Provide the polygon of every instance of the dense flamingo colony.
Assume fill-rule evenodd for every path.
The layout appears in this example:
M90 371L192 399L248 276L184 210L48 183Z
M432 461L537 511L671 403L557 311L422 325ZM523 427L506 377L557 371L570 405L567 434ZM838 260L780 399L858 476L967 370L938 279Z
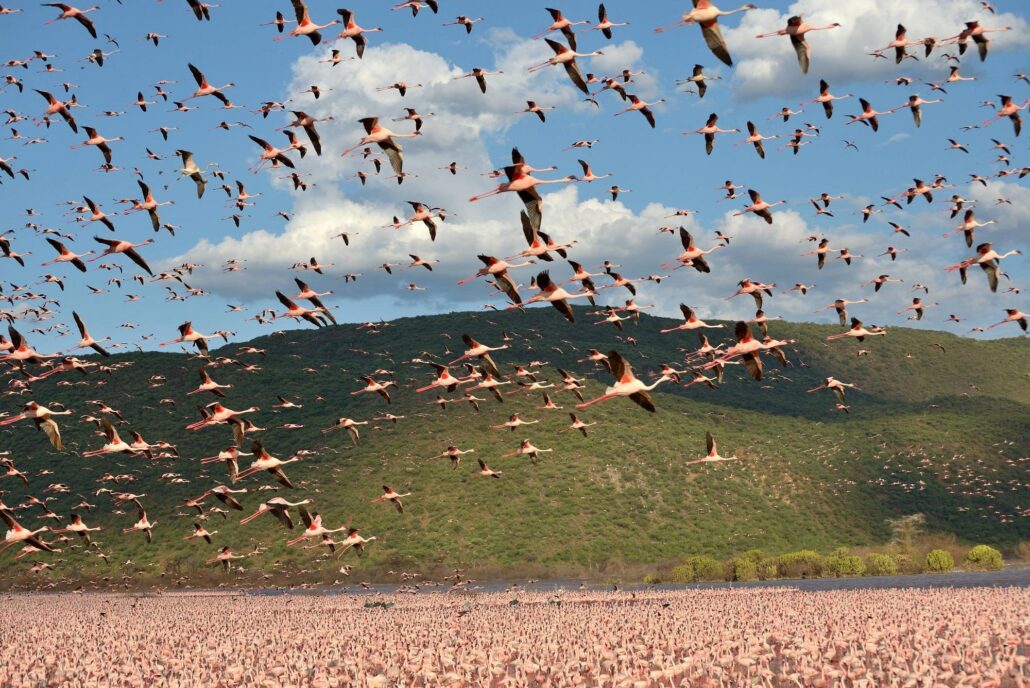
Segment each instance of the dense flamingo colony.
M1022 588L908 589L814 592L781 588L742 590L459 594L407 596L183 596L137 597L94 594L19 596L0 605L0 621L9 637L0 666L0 686L198 686L544 686L558 687L741 686L965 686L1017 688L1028 684L1030 590ZM372 600L385 606L367 607Z

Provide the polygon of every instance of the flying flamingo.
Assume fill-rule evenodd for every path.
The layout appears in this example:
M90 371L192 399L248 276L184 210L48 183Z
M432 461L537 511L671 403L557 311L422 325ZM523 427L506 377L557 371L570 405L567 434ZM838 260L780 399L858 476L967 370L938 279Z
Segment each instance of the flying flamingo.
M1030 318L1030 313L1026 313L1014 308L1006 309L1007 317L1001 321L990 326L986 329L994 329L994 328L1009 322L1017 322L1024 332L1028 332L1028 318Z
M695 134L703 134L705 140L706 154L711 155L714 146L716 134L731 133L739 133L740 129L722 129L717 126L718 116L715 112L709 115L706 125L694 131L683 132L684 135Z
M138 500L133 500L136 501L138 518L132 527L123 529L124 534L136 531L140 531L144 533L148 543L151 543L153 538L152 531L157 524L156 520L152 522L149 520L146 512Z
M100 6L93 6L84 10L79 9L64 3L44 3L43 6L50 6L61 10L61 14L55 18L45 23L46 26L60 20L69 19L74 19L80 23L89 33L93 38L97 38L97 32L91 19L86 14L100 9Z
M879 335L884 336L888 333L885 329L877 327L870 329L865 328L862 322L856 318L851 318L851 328L843 333L827 336L828 342L847 337L851 337L856 339L860 342L864 341L865 337Z
M406 493L402 494L395 491L387 485L383 485L383 494L372 500L372 503L388 502L392 502L399 513L404 513L403 505L401 499L405 497L411 496L411 493Z
M587 20L582 20L573 22L563 16L561 10L552 8L545 8L552 17L552 22L547 29L532 37L536 40L554 31L560 31L568 41L573 50L577 48L575 31L572 27L579 25L591 23Z
M341 17L344 28L336 39L344 39L349 38L354 41L356 49L356 53L359 59L363 58L366 45L366 40L363 34L383 31L382 27L368 28L364 28L358 25L355 20L353 11L348 9L338 9L337 12Z
M733 214L735 216L741 216L751 212L765 220L767 224L773 224L773 219L769 209L776 206L786 204L787 200L781 200L771 204L764 201L758 191L754 189L749 189L748 193L752 201L752 203L741 211Z
M469 198L469 202L475 202L494 195L507 192L513 192L517 194L526 206L527 214L534 232L538 232L542 219L542 200L536 187L542 185L569 183L577 181L576 177L570 176L552 180L543 180L535 177L525 170L523 165L511 165L504 168L504 172L509 180L500 184L494 189Z
M413 138L422 135L420 130L407 134L399 134L379 125L377 117L366 117L359 120L366 132L365 136L354 146L345 150L341 155L342 158L358 148L374 143L378 145L387 156L396 175L403 175L403 148L393 139L398 138ZM399 182L403 179L403 176L398 176Z
M635 95L629 94L628 97L631 104L623 110L613 114L616 116L632 111L639 111L645 118L648 122L651 128L655 128L655 118L653 113L649 108L652 106L665 102L665 100L661 99L649 103L642 100Z
M307 527L299 536L286 543L291 546L309 538L317 538L337 532L345 531L348 526L342 526L336 529L327 529L322 524L322 518L317 512L313 513L309 513L305 507L301 506L299 509L301 517Z
M778 139L779 135L764 136L758 131L756 126L753 122L749 120L747 126L749 136L734 146L749 143L754 145L756 151L761 159L765 159L765 151L763 141L768 140Z
M711 325L699 319L693 309L681 303L679 307L684 317L684 322L674 327L660 330L660 333L664 334L679 331L700 329L701 328L723 328L722 324Z
M718 21L719 17L756 9L757 5L750 3L729 11L723 11L711 3L711 0L693 0L693 9L683 14L679 22L672 25L655 29L659 33L682 26L695 23L701 27L704 40L712 53L728 66L732 66L733 63L725 41L722 35Z
M323 40L319 30L335 25L341 22L339 19L330 21L327 25L317 25L311 20L308 8L304 0L291 0L292 5L295 13L297 26L288 34L277 36L273 40L278 41L286 37L307 36L313 45L318 45ZM279 27L280 33L282 30L282 26L280 23Z
M500 456L500 458L511 458L517 456L528 456L531 462L535 464L538 462L540 453L548 453L553 451L553 449L543 449L535 447L527 438L520 443L519 449Z
M800 16L793 16L788 19L786 28L777 31L756 36L758 38L789 35L796 54L801 70L804 74L808 74L811 54L811 47L804 38L806 34L813 31L828 30L840 27L841 23L834 23L824 26L813 26L804 22Z
M240 525L246 525L264 513L270 513L274 516L285 526L289 529L294 529L294 524L289 514L289 508L294 507L302 507L312 503L310 499L307 499L296 502L292 502L280 497L274 497L262 503L254 513L240 520Z
M841 96L835 96L831 94L829 84L824 80L820 80L820 94L813 100L804 102L799 105L803 106L812 103L819 103L823 106L826 118L829 119L833 116L833 101L847 99L853 97L851 93Z
M73 309L72 314L77 327L80 332L81 338L77 345L68 351L73 351L76 349L89 347L104 356L109 358L110 354L99 345L106 341L110 341L111 337L106 337L100 340L95 340L89 333L85 325L78 314Z
M692 465L702 463L706 463L738 460L737 456L722 457L718 454L717 445L714 437L710 432L706 432L706 446L707 454L702 458L686 462L684 465Z
M282 460L272 456L268 452L258 440L252 442L251 450L255 458L250 467L240 472L238 477L242 479L261 471L266 471L275 477L279 483L289 488L295 487L281 468L286 465L301 460L297 455L288 459Z
M545 41L555 54L545 62L530 67L528 71L532 73L550 66L563 65L572 83L583 92L589 95L589 90L584 79L582 72L575 61L577 57L584 57L603 56L603 52L599 50L588 53L577 53L575 48L571 48L551 39L545 39Z
M40 264L43 266L66 262L70 263L82 272L86 272L86 267L84 263L81 259L93 253L93 251L88 251L83 254L77 254L73 253L62 243L50 237L46 237L47 242L59 253L58 257L50 261Z
M0 419L0 427L8 426L23 420L33 420L38 430L42 430L47 436L52 445L59 451L64 451L58 424L51 417L58 415L71 415L72 411L68 410L52 410L33 401L26 403L21 413Z
M325 434L340 429L346 429L350 435L355 446L360 446L360 433L357 426L362 425L368 425L368 421L355 421L349 418L339 418L333 425L328 428L323 429L321 433Z
M0 553L13 545L23 543L31 546L40 551L54 552L54 548L40 539L39 535L50 530L49 526L44 526L36 530L29 530L20 525L10 512L6 509L0 509L0 517L8 527Z
M537 275L536 283L541 291L526 301L526 305L538 302L548 302L570 322L574 322L574 314L568 303L568 299L594 296L594 292L589 291L570 293L563 288L556 285L551 281L548 271L543 271Z
M218 99L226 106L230 104L228 98L221 92L236 85L231 82L219 87L210 86L205 76L197 67L188 62L188 67L194 78L198 86L197 90L189 97L185 98L183 102L196 98L207 96L212 96Z
M599 23L590 28L593 30L600 30L607 39L611 40L613 36L611 28L621 26L628 26L630 22L612 22L609 18L604 4L602 2L598 8L598 15Z
M603 395L577 405L577 410L581 410L602 402L619 397L627 397L646 410L653 413L656 409L649 393L663 382L662 378L649 385L636 378L630 365L617 351L613 350L607 354L607 361L615 381L613 385L607 387Z

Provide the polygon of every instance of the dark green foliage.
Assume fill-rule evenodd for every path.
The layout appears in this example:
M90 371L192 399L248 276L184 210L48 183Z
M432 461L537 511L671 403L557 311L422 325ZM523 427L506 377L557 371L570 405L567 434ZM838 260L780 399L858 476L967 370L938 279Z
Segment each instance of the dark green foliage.
M480 414L458 401L442 412L432 403L435 393L415 394L412 388L432 380L432 368L409 362L425 350L446 361L460 354L462 331L495 346L510 332L512 349L494 354L503 372L539 358L541 380L557 382L556 366L587 379L586 397L599 395L611 376L580 360L589 348L618 348L647 381L664 361L683 366L680 348L697 348L693 334L657 334L672 321L644 316L639 326L626 323L638 346L629 346L579 308L574 326L548 308L521 313L459 314L400 319L376 335L344 325L319 331L293 330L248 342L268 355L240 354L236 343L211 352L261 367L256 374L231 364L208 368L216 381L233 384L224 403L231 408L261 407L251 418L266 430L258 435L272 454L283 459L304 448L318 453L285 468L297 489L280 488L266 473L242 480L244 513L207 514L215 544L182 540L197 514L182 503L227 480L224 466L198 464L233 441L226 426L186 432L208 394L191 396L200 362L172 352L120 354L104 362L122 366L113 375L66 373L32 385L32 394L0 398L0 412L14 413L28 400L63 402L75 415L58 418L68 451L56 453L29 422L0 430L0 450L8 450L31 484L1 480L5 504L20 504L28 494L53 498L47 505L66 519L83 494L96 508L84 516L109 560L105 562L72 541L64 545L54 576L190 576L190 582L260 581L271 570L280 580L334 579L342 561L319 561L322 551L285 546L288 531L267 515L244 527L238 520L273 495L312 500L330 528L348 522L379 538L362 558L344 555L362 581L390 571L449 571L455 567L480 568L499 576L588 575L600 578L621 574L620 567L682 561L690 554L724 558L759 546L770 553L883 543L891 536L884 519L924 513L927 530L1006 547L1030 538L1029 519L1016 517L1026 499L1008 486L1026 478L1018 458L1027 455L1030 432L1026 342L1017 339L985 342L902 328L863 346L874 353L858 358L853 342L823 343L835 327L774 322L773 336L800 340L783 375L770 358L764 383L755 383L737 366L727 366L725 383L716 390L664 384L653 394L659 411L652 416L623 399L579 412L592 426L587 437L563 430L576 400L570 393L550 390L563 411L542 411L539 391L482 402ZM102 399L127 417L119 432L138 428L148 441L168 440L179 447L180 459L151 462L141 456L80 457L104 442L80 417L94 411L90 399ZM156 528L151 546L137 533L121 534L135 519L130 507L117 514L101 488L142 493ZM400 386L389 405L376 394L350 395L364 385L358 378L379 368L391 370ZM818 560L773 560L751 553L758 578L771 578L774 564L797 575L819 575ZM835 411L833 394L804 392L830 374L860 387L848 396L851 415ZM240 562L246 576L203 565L226 543L238 554L263 551ZM742 460L720 464L683 466L704 453L705 431L715 434L722 455L736 454ZM500 459L524 438L553 451L534 466L522 458ZM368 420L357 448L344 432L320 433L340 417ZM404 514L372 501L384 483L408 493ZM428 460L451 444L477 451L453 470L446 459ZM488 429L515 412L538 423L512 432ZM6 552L0 570L23 573L33 562ZM477 456L505 474L499 481L474 475ZM132 483L98 482L105 473L131 475ZM276 411L277 394L304 406ZM56 481L69 485L70 493L44 493ZM18 513L35 526L39 508ZM372 421L387 410L405 419ZM1008 441L992 447L983 436Z
M898 573L898 565L895 557L888 554L875 552L867 555L866 562L866 573L873 576L890 575L894 575Z
M802 550L784 554L777 557L777 572L779 577L788 578L813 578L822 575L824 563L824 558L817 552L810 550Z
M837 577L856 576L862 575L866 568L865 564L859 556L849 554L847 547L842 547L836 549L823 559L823 574L827 576Z
M984 570L997 570L1002 568L1003 564L1003 559L1000 551L992 547L985 545L977 545L970 550L966 556L966 565L970 568Z
M944 573L950 571L954 566L954 560L951 554L947 550L939 549L934 549L927 554L926 561L926 567L928 571Z

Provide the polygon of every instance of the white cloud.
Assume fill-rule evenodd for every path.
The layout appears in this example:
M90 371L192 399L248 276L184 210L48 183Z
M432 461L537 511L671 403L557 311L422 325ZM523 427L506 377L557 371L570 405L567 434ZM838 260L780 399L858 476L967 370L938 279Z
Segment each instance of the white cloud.
M888 2L884 0L797 0L783 13L770 9L753 10L744 14L739 26L723 30L737 66L732 77L737 97L751 98L809 91L820 77L828 80L836 93L842 94L851 82L875 79L889 79L898 75L900 68L894 65L893 50L887 53L889 60L876 59L866 54L883 47L893 40L897 24L905 24L911 41L932 35L942 39L957 35L968 21L976 19L989 28L1012 26L1013 31L989 34L991 51L1009 50L1030 45L1026 20L1011 13L999 12L996 16L983 11L979 0L922 0L918 2ZM819 26L840 23L840 28L810 33L806 38L813 49L809 76L802 75L788 36L757 39L756 35L782 29L791 15L801 15L807 23ZM921 45L908 49L920 57L920 61L905 60L903 73L926 79L943 79L948 73L946 65L939 57L943 51L957 52L955 46L938 47L929 59L924 60ZM974 57L965 60L964 71L974 71Z

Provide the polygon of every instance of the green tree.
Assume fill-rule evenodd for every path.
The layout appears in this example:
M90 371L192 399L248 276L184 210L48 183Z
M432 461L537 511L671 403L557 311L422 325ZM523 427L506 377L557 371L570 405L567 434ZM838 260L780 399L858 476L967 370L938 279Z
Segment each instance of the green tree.
M867 557L866 563L867 567L867 572L871 575L893 575L897 573L898 569L898 565L896 560L893 556L883 553L870 553Z
M866 567L861 558L855 555L848 554L848 548L842 547L835 550L823 560L823 571L824 575L837 577L848 576L858 576L863 574Z
M954 566L954 560L951 554L947 550L939 549L935 549L928 553L926 560L926 567L928 571L935 572L949 572Z
M891 529L892 535L891 544L897 547L902 551L906 553L911 553L915 538L924 530L926 521L925 515L921 513L917 513L893 519L886 519Z
M979 545L974 547L967 553L966 560L966 564L971 568L986 570L997 570L1002 568L1003 564L1003 559L1000 551L992 547L985 545Z

